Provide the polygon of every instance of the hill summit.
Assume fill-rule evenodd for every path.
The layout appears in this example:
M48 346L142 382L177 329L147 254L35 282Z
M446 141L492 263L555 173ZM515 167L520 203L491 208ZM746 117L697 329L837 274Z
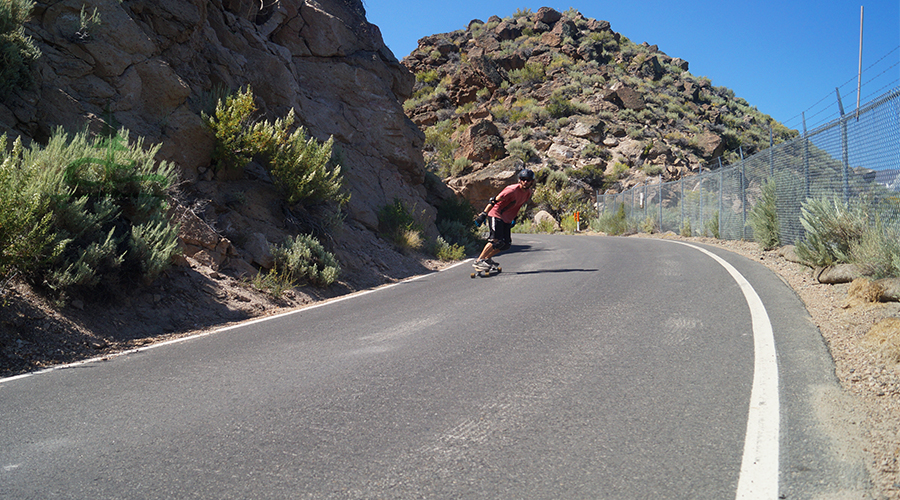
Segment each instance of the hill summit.
M501 186L510 182L516 170L525 166L537 171L540 186L534 201L556 215L587 201L593 192L618 192L636 185L674 180L699 172L702 166L714 167L737 160L741 150L745 156L784 140L796 135L726 88L713 86L708 78L691 75L688 61L665 54L655 45L637 44L612 30L610 22L590 19L573 9L562 12L544 6L535 12L522 8L509 17L470 21L466 29L421 38L416 49L401 61L417 77L413 94L403 105L408 116L426 132L425 156L429 169L441 176L454 190L478 207Z

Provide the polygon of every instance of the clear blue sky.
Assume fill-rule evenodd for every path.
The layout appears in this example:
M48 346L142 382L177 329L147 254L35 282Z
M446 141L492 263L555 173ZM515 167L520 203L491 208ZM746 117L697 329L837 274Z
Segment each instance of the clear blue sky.
M492 14L504 18L525 7L535 13L543 5L563 11L573 7L586 17L609 21L613 30L637 43L647 42L672 57L679 57L689 62L692 75L709 77L714 85L727 87L764 113L793 129L802 129L801 112L806 112L807 126L812 129L838 116L835 88L839 87L846 112L856 108L859 51L860 7L864 7L862 103L900 85L900 0L878 0L859 2L828 0L762 0L754 2L727 0L654 0L638 2L607 2L570 0L565 4L537 3L521 0L445 0L436 2L417 0L364 0L368 21L379 26L385 42L399 60L417 48L417 39L430 35L464 29L472 18L486 21Z

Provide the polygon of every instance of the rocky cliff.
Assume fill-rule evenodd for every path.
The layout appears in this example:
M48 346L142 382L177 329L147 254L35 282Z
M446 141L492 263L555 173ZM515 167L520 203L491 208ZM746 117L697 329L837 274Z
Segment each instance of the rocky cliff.
M105 126L125 127L150 143L162 143L160 158L177 164L181 179L178 213L182 220L185 255L213 267L245 271L264 261L266 243L278 243L295 229L265 172L249 173L239 178L228 178L209 169L213 140L200 117L222 93L250 86L256 96L261 119L283 117L291 108L313 137L324 140L333 135L343 160L343 174L351 196L342 230L336 233L335 252L348 271L358 270L378 282L392 265L370 255L371 248L385 246L374 237L379 208L399 198L433 231L434 208L428 203L422 154L424 135L406 116L399 102L410 95L415 79L384 44L378 28L367 22L361 0L284 0L262 3L249 0L67 0L37 1L26 31L43 53L34 67L35 86L15 92L0 103L0 133L44 143L56 128L101 130Z

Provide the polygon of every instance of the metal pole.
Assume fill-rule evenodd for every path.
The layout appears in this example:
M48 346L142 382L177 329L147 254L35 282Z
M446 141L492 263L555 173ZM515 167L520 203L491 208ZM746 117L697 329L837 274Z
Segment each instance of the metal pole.
M844 109L838 87L836 91L840 114L842 145L842 186L844 202L848 203L850 198L849 183L849 154L848 137L847 124Z
M741 162L741 175L740 179L741 183L741 195L742 217L742 225L741 232L742 240L747 238L746 237L747 216L745 178L745 168L744 157L742 147L739 147L739 150Z
M684 180L683 176L680 180L680 188L681 194L680 202L681 210L681 224L678 230L680 235L684 227L684 222L685 216L684 212L685 208L684 189Z
M662 192L663 184L662 179L660 173L659 177L659 230L661 234L663 231L663 204L662 206L663 198L663 190Z
M804 145L804 166L806 185L805 199L811 197L811 176L810 169L809 146L809 141L805 116L805 112L801 112L802 118Z
M722 238L722 226L724 218L723 215L723 206L724 184L724 171L720 169L719 174L719 188L718 211L718 232L719 234L718 238Z
M774 144L773 135L773 131L770 123L769 128L770 135L769 154L770 163L769 176L774 178L774 152L773 148Z
M860 13L860 30L859 53L858 89L857 95L856 118L857 122L859 120L860 108L861 81L862 65L863 41L863 18L864 8L865 7L861 6Z

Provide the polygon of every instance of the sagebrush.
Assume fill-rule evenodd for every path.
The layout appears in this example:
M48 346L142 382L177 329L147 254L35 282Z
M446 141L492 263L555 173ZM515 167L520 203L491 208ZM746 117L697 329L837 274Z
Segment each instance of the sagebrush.
M0 233L0 273L18 272L34 283L63 294L75 287L89 289L136 279L151 282L170 266L172 257L178 252L177 239L178 227L168 219L169 191L177 178L173 164L154 160L161 145L145 148L142 138L132 141L127 130L121 130L113 136L90 136L85 130L72 136L58 128L45 146L35 145L25 149L18 140L4 156L0 173ZM0 150L6 151L6 136L0 138Z

